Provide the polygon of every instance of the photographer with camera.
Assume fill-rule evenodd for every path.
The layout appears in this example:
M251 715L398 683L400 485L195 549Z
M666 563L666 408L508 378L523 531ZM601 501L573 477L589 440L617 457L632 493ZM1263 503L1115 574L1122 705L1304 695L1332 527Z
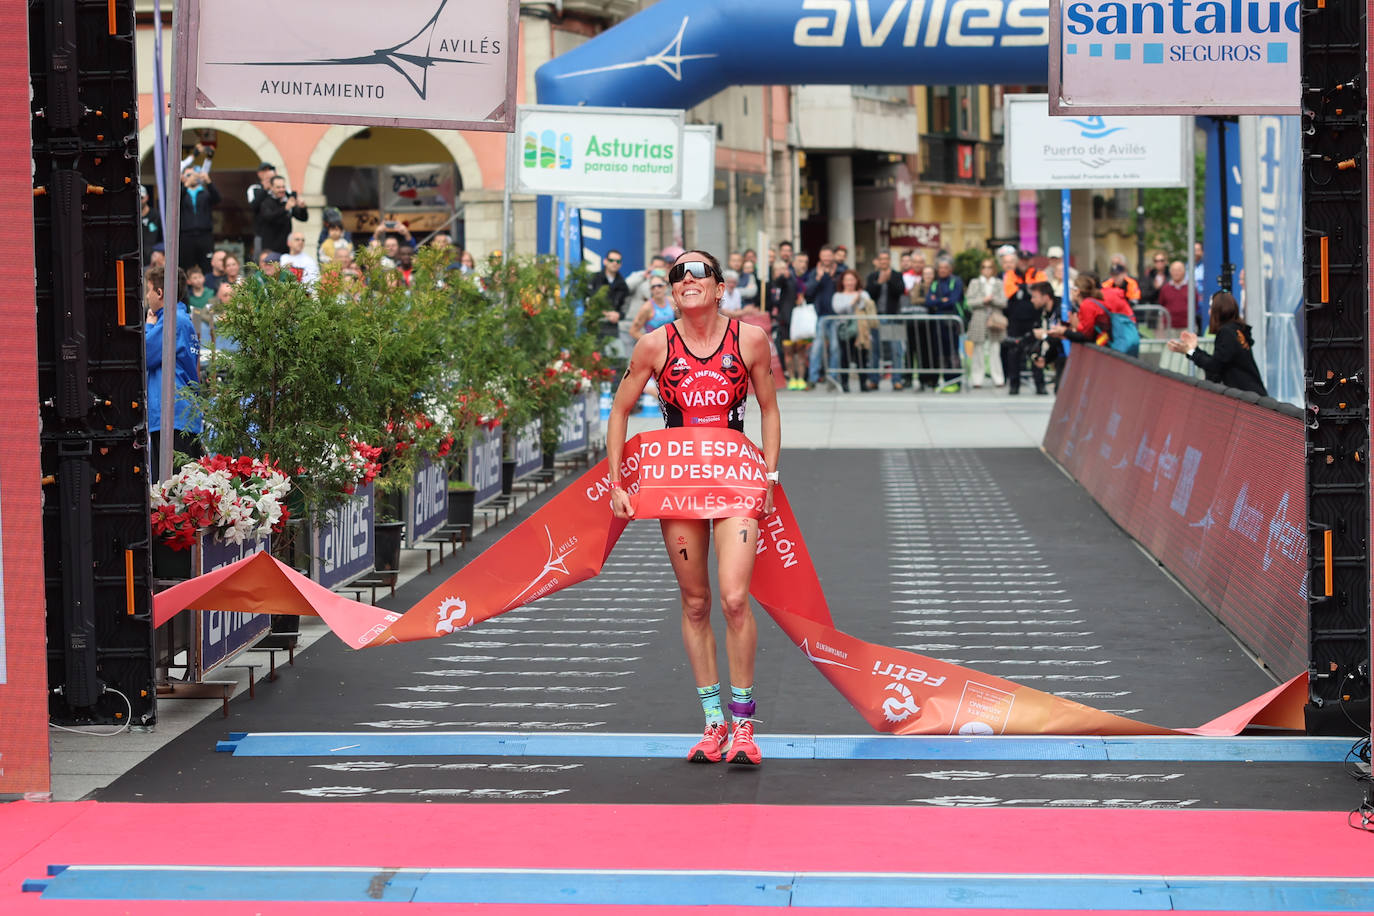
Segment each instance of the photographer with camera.
M180 216L178 236L179 248L178 260L183 269L194 265L200 267L203 273L209 272L213 246L213 208L220 203L221 197L210 178L207 159L206 167L200 168L187 165L182 172L182 192L180 196Z
M291 233L292 220L305 221L308 217L307 209L301 202L296 192L287 192L285 179L277 174L271 180L268 194L259 200L255 222L255 235L260 237L263 251L282 252L288 250L288 239Z

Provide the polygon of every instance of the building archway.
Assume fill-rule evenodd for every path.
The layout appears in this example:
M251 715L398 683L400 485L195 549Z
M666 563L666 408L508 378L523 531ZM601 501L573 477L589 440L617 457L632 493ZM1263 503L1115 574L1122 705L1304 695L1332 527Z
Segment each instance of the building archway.
M357 243L365 241L382 217L396 216L407 224L417 239L447 224L459 246L464 240L462 189L481 189L481 171L472 149L458 132L379 127L365 128L334 126L323 134L310 156L301 188L309 200L322 200L325 206L340 209L346 229ZM447 201L422 194L396 199L385 193L384 170L426 164L453 167L453 193Z
M251 213L246 196L247 188L257 181L256 169L264 161L277 165L279 174L283 174L284 158L277 147L260 128L249 122L233 122L226 131L225 122L191 119L183 123L182 147L184 156L203 138L213 143L212 178L223 199L215 214L215 238L241 257L243 251L251 247L252 236ZM157 185L153 149L155 142L154 126L150 123L139 131L140 167L140 183L149 189L150 199L155 198Z

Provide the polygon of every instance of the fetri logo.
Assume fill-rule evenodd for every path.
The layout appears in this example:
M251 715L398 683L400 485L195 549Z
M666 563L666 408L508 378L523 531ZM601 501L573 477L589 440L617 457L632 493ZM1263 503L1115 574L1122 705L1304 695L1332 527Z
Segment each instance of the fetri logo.
M525 134L523 147L524 167L529 168L572 170L572 138L570 133L564 132L560 137L552 129L547 129L537 135L532 131Z

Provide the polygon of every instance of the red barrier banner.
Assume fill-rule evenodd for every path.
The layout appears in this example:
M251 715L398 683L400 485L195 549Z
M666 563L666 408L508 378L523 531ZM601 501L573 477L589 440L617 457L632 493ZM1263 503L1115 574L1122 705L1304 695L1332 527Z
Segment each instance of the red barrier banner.
M155 597L155 619L166 620L184 607L318 615L353 649L445 636L598 574L627 523L610 513L608 466L603 460L401 616L336 595L265 554L170 588ZM799 527L781 486L774 488L775 512L763 517L751 594L805 655L877 731L899 734L1048 734L1115 735L1167 734L1179 732L1117 716L992 676L906 651L865 642L836 629ZM674 429L636 436L628 442L620 470L622 482L638 501L637 518L670 517L734 517L734 510L706 506L707 494L728 501L754 493L764 467L758 449L740 433L719 429ZM1249 724L1301 729L1306 675L1189 733L1234 735ZM647 468L682 469L710 467L720 472L713 480L696 480L697 504L661 504L670 488L641 478ZM665 443L678 442L673 456Z
M0 290L4 290L0 316L0 339L5 340L3 363L5 385L0 387L0 795L49 791L49 765L44 574L38 419L39 405L33 245L34 239L33 181L29 167L0 170L0 246L6 253L0 260ZM7 89L0 95L0 160L28 164L33 158L28 41L30 36L26 4L0 5L0 80Z
M1305 449L1302 419L1161 374L1095 347L1075 348L1044 439L1044 449L1068 471L1120 526L1141 543L1272 670L1286 677L1307 667L1307 566Z

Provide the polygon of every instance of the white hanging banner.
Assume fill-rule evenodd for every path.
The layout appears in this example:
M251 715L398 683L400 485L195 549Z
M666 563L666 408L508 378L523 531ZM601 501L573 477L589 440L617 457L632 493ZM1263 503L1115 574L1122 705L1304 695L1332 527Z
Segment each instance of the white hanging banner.
M600 108L573 106L519 106L515 128L519 144L515 172L515 191L566 198L604 198L608 199L677 198L682 190L684 145L683 110Z
M179 23L184 23L185 37L178 47L178 80L186 117L451 129L509 131L513 128L519 0L389 0L383 8L371 0L237 0L233 3L202 0L177 0Z
M1226 2L1120 3L1083 0L1050 0L1050 52L1049 111L1058 115L1157 114L1298 114L1301 81L1299 51L1300 0L1230 0Z
M1047 112L1047 96L1043 94L1005 95L1005 122L1007 135L1007 162L1005 186L1014 189L1148 188L1185 186L1187 178L1185 120L1179 117L1051 117Z
M457 186L455 166L452 162L404 165L387 165L379 168L379 199L382 211L431 210L452 211L457 199Z
M717 138L715 125L688 125L683 128L682 187L680 195L674 199L638 198L631 199L575 198L570 200L571 207L599 209L711 210L715 205L715 161Z

